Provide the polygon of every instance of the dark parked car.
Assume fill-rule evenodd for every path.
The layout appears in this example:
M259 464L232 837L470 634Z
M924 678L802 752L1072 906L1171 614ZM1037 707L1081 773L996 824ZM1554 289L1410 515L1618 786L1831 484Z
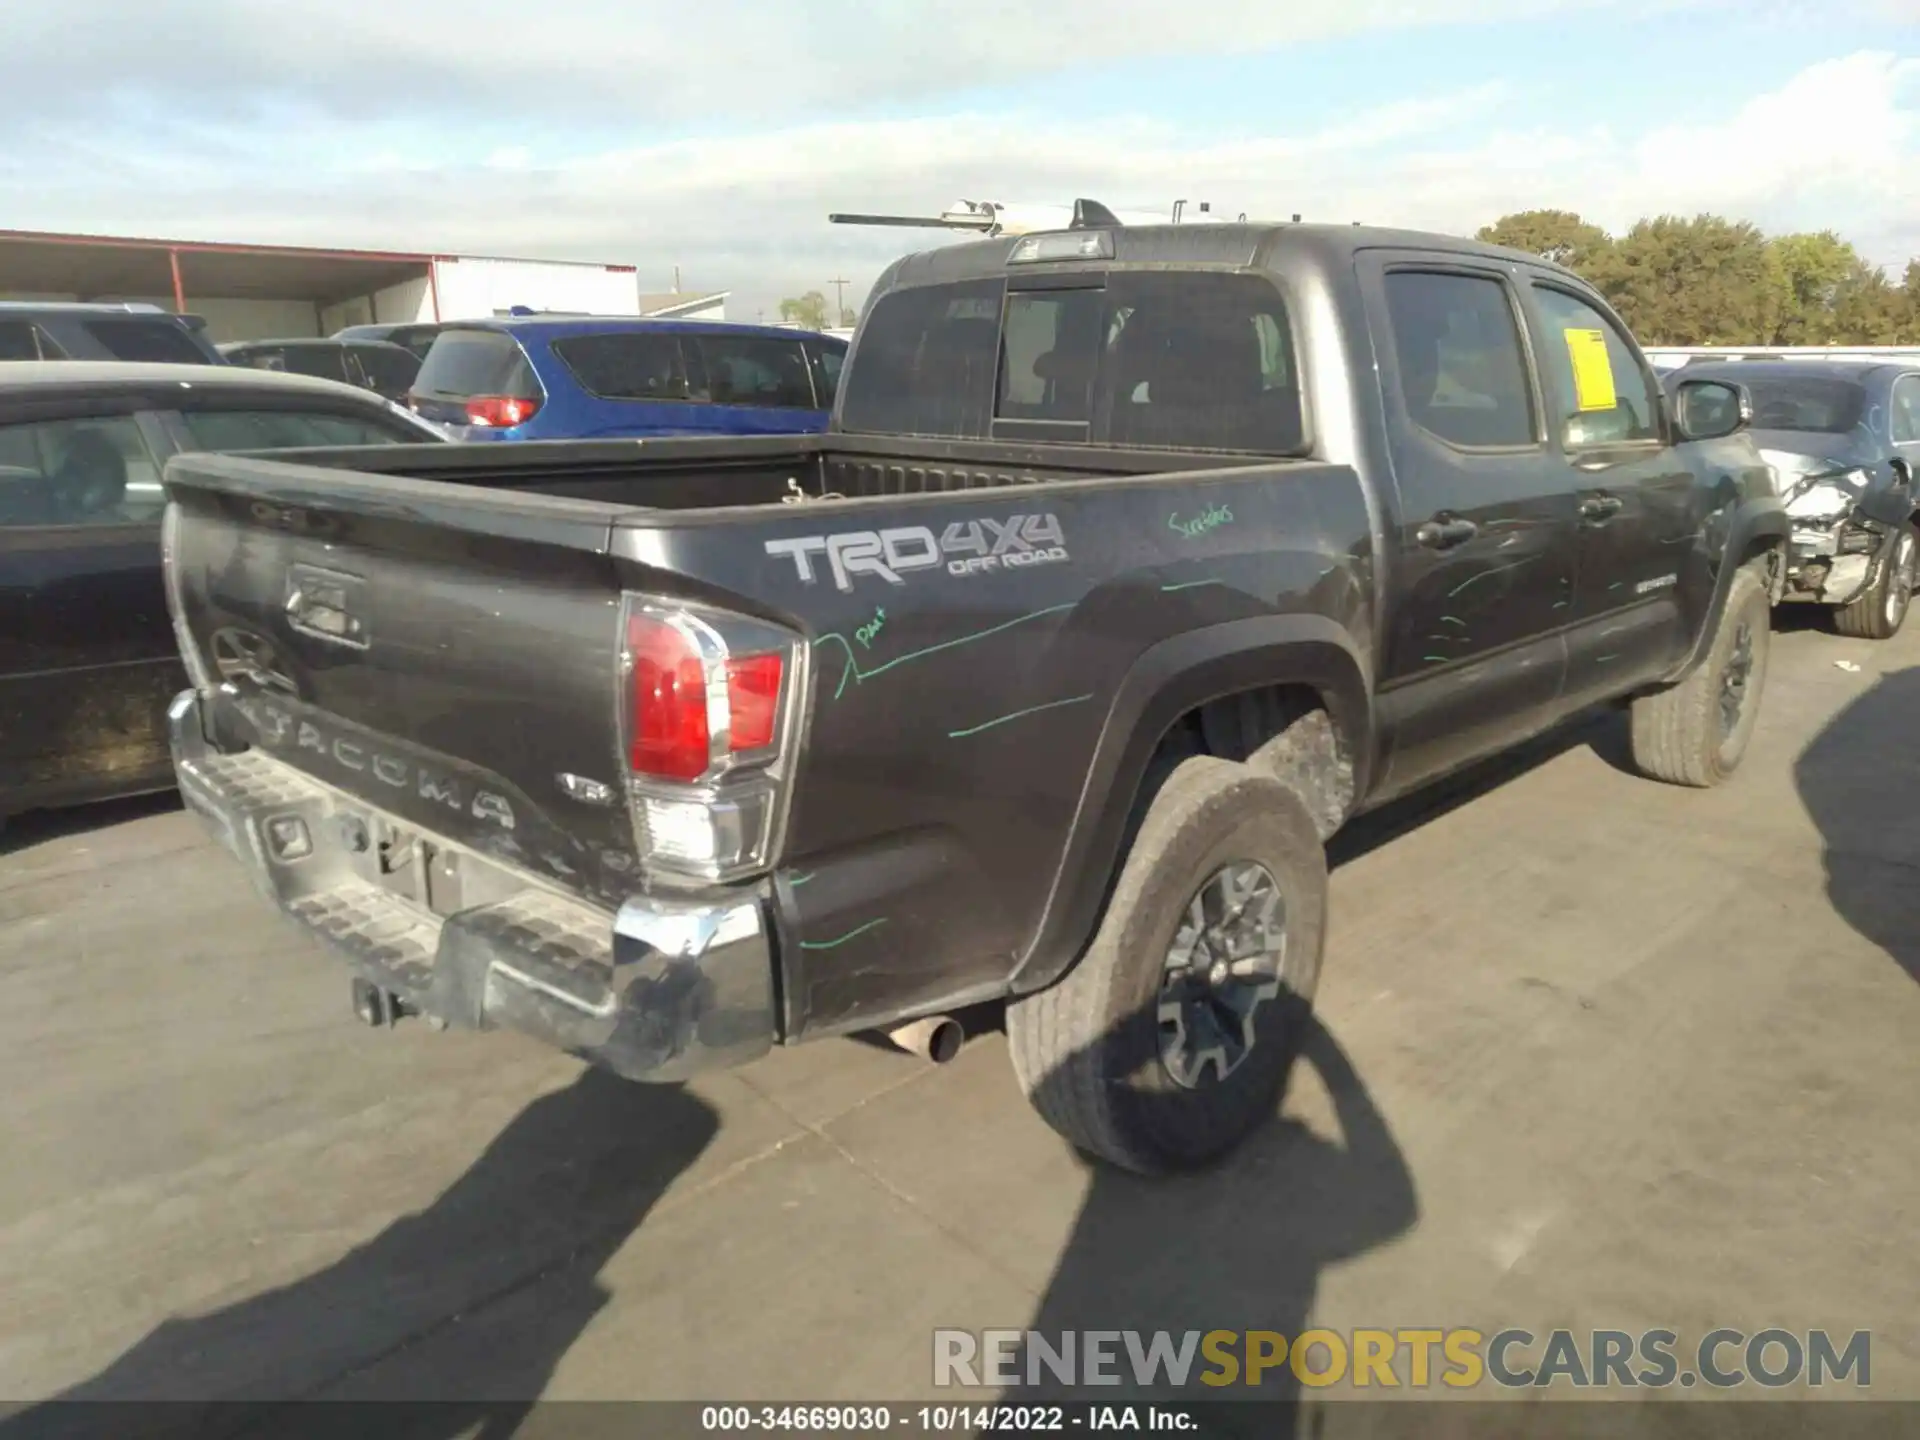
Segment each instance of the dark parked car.
M1785 601L1833 606L1836 629L1855 638L1886 639L1899 631L1909 610L1920 561L1914 469L1920 462L1920 362L1903 362L1748 359L1717 364L1690 364L1678 373L1688 380L1715 379L1744 385L1753 401L1752 437L1773 470L1793 528Z
M447 324L420 369L409 404L460 440L523 441L651 436L784 434L820 431L827 423L847 342L813 332L721 322L625 318L531 316Z
M331 338L337 340L361 340L382 341L398 345L414 354L416 358L424 360L435 338L443 327L437 323L377 323L350 326L337 331Z
M0 361L101 360L177 364L223 364L224 360L206 334L203 316L174 314L145 303L84 303L0 302Z
M403 347L379 340L300 339L232 342L219 348L229 364L326 379L367 389L395 402L404 401L422 364L419 357Z
M1330 899L1323 840L1348 819L1603 702L1629 709L1632 758L1651 777L1712 787L1739 766L1758 718L1786 521L1732 385L1694 379L1671 402L1606 300L1573 274L1536 257L1447 237L1340 225L1093 228L959 244L899 261L881 276L854 340L831 434L465 447L304 457L178 456L166 472L176 533L167 563L194 685L171 708L180 789L271 897L335 948L357 977L362 1013L521 1029L634 1079L669 1080L814 1037L885 1028L933 1056L948 1054L963 1006L1004 998L1015 1073L1039 1110L1080 1148L1143 1171L1205 1162L1269 1117L1308 1026Z
M161 584L162 466L184 448L225 451L434 442L443 438L406 412L365 392L325 382L240 368L65 362L0 367L0 817L20 810L170 787L164 715L167 700L185 682Z

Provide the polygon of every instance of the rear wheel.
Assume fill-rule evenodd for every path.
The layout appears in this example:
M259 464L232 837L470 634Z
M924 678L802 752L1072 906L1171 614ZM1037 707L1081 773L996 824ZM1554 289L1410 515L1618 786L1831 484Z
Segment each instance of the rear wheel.
M1150 802L1130 847L1100 929L1079 963L1059 983L1008 1005L1007 1026L1014 1066L1022 1088L1045 1119L1077 1148L1129 1170L1150 1174L1199 1166L1226 1153L1273 1115L1308 1025L1324 944L1327 876L1315 817L1287 785L1246 765L1200 756L1182 761Z
M1733 575L1715 635L1706 658L1679 684L1632 702L1631 741L1633 761L1646 774L1666 782L1700 788L1715 786L1729 777L1742 759L1757 721L1769 653L1771 609L1766 581L1756 566L1744 566Z
M1841 634L1854 638L1880 640L1893 637L1902 627L1911 603L1920 551L1912 528L1903 526L1892 537L1875 582L1858 598L1834 612L1835 627Z

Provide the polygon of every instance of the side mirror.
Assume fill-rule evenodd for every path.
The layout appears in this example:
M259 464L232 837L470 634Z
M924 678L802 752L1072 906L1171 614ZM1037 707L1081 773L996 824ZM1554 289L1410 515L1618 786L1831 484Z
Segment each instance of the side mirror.
M1678 433L1683 440L1709 440L1729 436L1749 426L1753 418L1752 398L1745 386L1713 380L1684 380L1675 387L1674 416Z

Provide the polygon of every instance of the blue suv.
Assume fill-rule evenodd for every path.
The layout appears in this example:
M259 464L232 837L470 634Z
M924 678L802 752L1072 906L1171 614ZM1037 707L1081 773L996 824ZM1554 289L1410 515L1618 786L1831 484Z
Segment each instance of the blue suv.
M436 335L406 400L414 411L464 441L553 440L604 437L783 434L825 430L848 343L810 331L719 322L577 317L532 317L449 323Z

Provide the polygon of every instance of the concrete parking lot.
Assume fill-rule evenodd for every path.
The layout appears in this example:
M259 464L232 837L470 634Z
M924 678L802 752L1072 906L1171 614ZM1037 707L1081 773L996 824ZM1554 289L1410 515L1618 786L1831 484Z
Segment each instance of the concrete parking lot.
M1737 783L1711 794L1670 789L1623 774L1618 716L1572 729L1418 807L1371 819L1340 840L1322 1017L1330 1040L1274 1125L1222 1172L1155 1185L1085 1168L1021 1102L996 1033L941 1069L859 1040L811 1045L682 1089L625 1086L511 1036L365 1029L350 1016L344 971L276 920L186 815L162 800L16 824L0 856L0 1396L909 1398L930 1395L933 1327L1255 1328L1451 1326L1873 1331L1873 1394L1920 1399L1915 1210L1920 1174L1920 626L1882 647L1803 628L1776 635L1761 730Z

